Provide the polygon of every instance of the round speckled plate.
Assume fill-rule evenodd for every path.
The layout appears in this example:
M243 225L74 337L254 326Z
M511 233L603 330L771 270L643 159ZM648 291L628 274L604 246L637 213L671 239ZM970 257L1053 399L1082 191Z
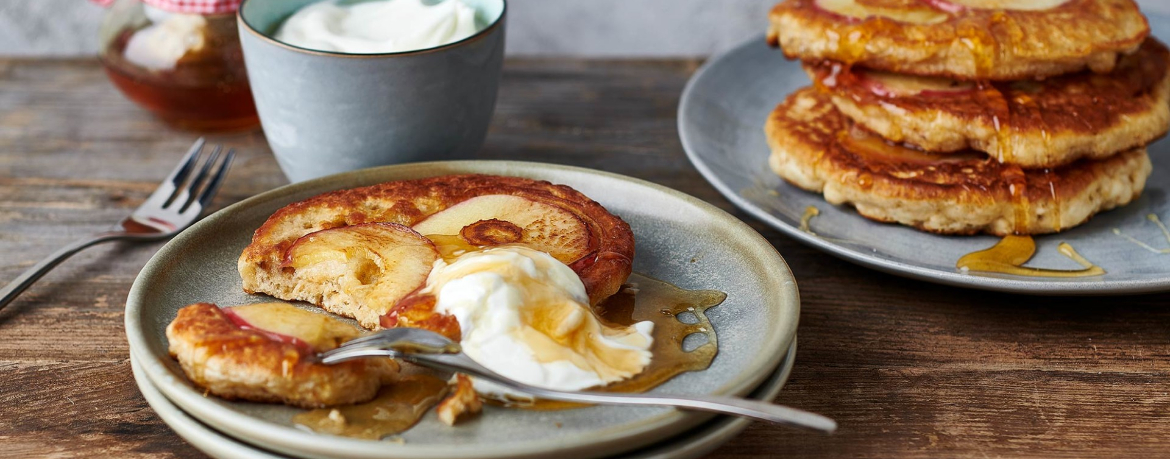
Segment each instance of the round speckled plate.
M677 126L688 157L705 178L738 207L801 242L857 264L897 275L950 285L1029 294L1130 294L1170 290L1170 254L1153 253L1113 233L1114 228L1157 249L1170 248L1170 241L1146 215L1155 214L1170 222L1170 139L1163 139L1148 147L1155 168L1141 198L1125 207L1102 213L1085 224L1062 233L1037 237L1037 254L1028 266L1058 269L1080 269L1079 265L1057 253L1057 245L1068 241L1080 254L1108 271L1105 276L1081 278L1047 278L989 274L964 274L954 267L961 255L993 246L999 239L989 236L963 237L933 235L898 225L873 222L858 215L852 208L831 206L819 194L807 192L785 182L772 173L766 162L770 152L762 129L767 116L790 92L811 84L798 62L786 61L779 50L769 48L761 36L710 60L693 76L681 98ZM1170 18L1150 14L1149 21L1154 35L1165 41L1170 38ZM821 212L810 224L815 235L799 230L802 215L807 206L816 206Z
M131 354L131 360L136 382L148 404L177 434L208 455L224 459L277 459L285 457L241 442L206 426L188 415L173 404L144 376L135 358ZM624 459L687 459L700 457L712 451L744 430L750 421L744 418L720 417L688 431L643 449L622 454ZM785 358L772 374L750 397L759 400L772 400L778 395L792 370L796 349L795 340Z
M254 230L272 213L284 205L327 191L388 181L457 173L483 173L537 178L575 187L630 223L637 241L635 271L691 289L717 289L728 293L728 300L707 312L720 340L720 352L709 370L681 375L654 390L659 393L748 395L778 366L794 339L799 310L797 289L790 271L775 249L749 226L711 205L671 189L622 176L586 169L530 163L469 161L399 165L353 172L291 185L250 198L204 219L164 246L142 271L131 290L126 311L127 337L144 374L170 401L205 424L262 448L300 456L367 458L483 458L560 456L599 457L637 449L697 426L712 415L661 408L590 407L586 409L544 412L488 407L484 415L454 430L439 423L432 413L404 435L405 444L361 440L309 433L294 427L290 420L298 410L282 406L228 401L206 396L186 379L176 362L168 357L165 328L180 308L195 301L231 305L267 301L267 297L242 293L235 261Z

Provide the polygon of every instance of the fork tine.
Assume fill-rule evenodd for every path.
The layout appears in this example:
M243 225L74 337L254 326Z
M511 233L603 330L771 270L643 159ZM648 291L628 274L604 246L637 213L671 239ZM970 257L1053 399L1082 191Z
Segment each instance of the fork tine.
M201 137L194 143L176 168L166 179L177 186L183 181L194 167L196 160L205 144L205 139Z
M200 194L197 200L202 207L208 206L222 184L234 159L235 153L234 149L228 149L227 153L206 186Z
M181 213L187 210L193 204L198 201L189 197L193 196L201 187L206 188L205 182L212 167L216 162L220 155L222 150L222 145L216 144L209 158L203 164L198 174L188 182L185 189L189 194L179 194L186 198L181 202L176 201L175 203L181 205L179 212Z
M341 347L348 347L366 344L386 340L392 340L385 333L375 333L369 335L353 339L341 344Z
M149 199L153 201L161 199L157 204L161 207L165 207L174 202L176 197L183 190L179 187L194 167L198 159L205 144L204 138L200 136L192 145L176 167L162 182Z
M395 350L372 348L353 348L338 352L338 349L333 350L320 354L321 362L327 364L331 364L358 358L373 357L382 357L397 358L403 355Z

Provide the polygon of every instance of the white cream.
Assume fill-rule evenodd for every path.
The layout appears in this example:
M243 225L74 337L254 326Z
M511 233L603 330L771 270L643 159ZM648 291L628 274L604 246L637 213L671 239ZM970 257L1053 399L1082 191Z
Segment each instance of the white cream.
M452 43L474 35L482 28L476 24L474 9L459 0L448 0L429 6L420 0L377 0L343 5L334 0L310 4L298 10L282 24L275 37L279 41L299 47L323 51L359 54L392 53L425 49Z
M477 362L496 372L522 382L542 387L566 390L577 390L603 385L628 378L642 371L651 359L653 322L641 322L629 327L612 327L602 324L589 307L584 285L574 271L546 253L519 246L504 246L463 255L450 264L438 260L423 292L437 296L435 311L453 315L461 326L463 351ZM485 381L474 380L477 392L492 395L522 396Z
M148 6L144 6L146 14L151 20L151 25L135 32L129 40L123 53L127 60L144 68L154 70L169 70L174 69L178 61L190 52L197 52L205 47L207 22L203 16L196 14L184 14L170 13Z

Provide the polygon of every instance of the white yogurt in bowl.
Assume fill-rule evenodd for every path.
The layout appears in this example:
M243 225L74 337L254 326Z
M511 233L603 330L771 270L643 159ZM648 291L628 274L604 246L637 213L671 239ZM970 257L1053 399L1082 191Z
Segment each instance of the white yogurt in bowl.
M298 47L321 51L355 54L376 54L414 51L441 46L466 39L485 28L476 18L476 9L460 0L446 0L436 3L419 0L376 0L360 2L327 0L304 6L291 15L280 27L275 36L277 40Z

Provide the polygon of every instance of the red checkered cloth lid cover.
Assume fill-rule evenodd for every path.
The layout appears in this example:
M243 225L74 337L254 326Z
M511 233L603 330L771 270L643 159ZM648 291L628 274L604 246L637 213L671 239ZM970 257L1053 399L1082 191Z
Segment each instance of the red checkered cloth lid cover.
M242 0L141 0L145 3L153 7L168 11L177 13L198 14L211 14L230 13L237 10ZM115 0L91 0L105 7Z

